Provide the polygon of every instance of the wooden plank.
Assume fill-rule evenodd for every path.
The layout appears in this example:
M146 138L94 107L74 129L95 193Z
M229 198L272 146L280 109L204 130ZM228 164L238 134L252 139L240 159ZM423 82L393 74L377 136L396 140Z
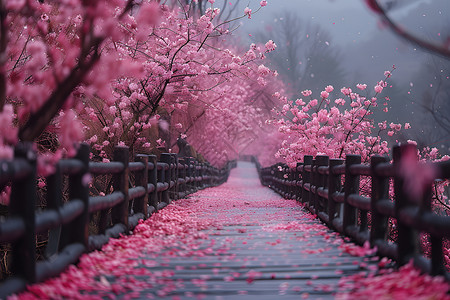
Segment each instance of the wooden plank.
M377 261L367 257L355 257L343 252L339 247L343 242L335 232L331 231L318 220L309 216L303 207L293 200L289 205L276 203L285 201L271 190L259 184L258 176L252 165L246 164L232 174L227 184L195 193L187 200L178 199L175 203L186 201L184 205L211 200L212 206L206 205L203 210L195 210L195 218L213 220L218 220L218 226L203 231L190 250L188 244L178 243L176 239L183 238L182 234L164 237L175 241L161 251L150 247L143 247L138 256L127 257L128 264L117 265L117 269L112 274L98 274L96 280L106 289L126 283L127 289L118 291L110 290L115 294L107 294L106 290L83 291L87 298L94 295L101 298L174 299L246 299L262 300L311 298L316 299L333 299L341 277L368 271ZM229 201L230 205L212 205L217 202L217 197L221 197L219 201ZM126 255L127 248L117 249L117 256ZM194 250L199 250L200 255L196 255ZM130 281L133 287L130 291Z

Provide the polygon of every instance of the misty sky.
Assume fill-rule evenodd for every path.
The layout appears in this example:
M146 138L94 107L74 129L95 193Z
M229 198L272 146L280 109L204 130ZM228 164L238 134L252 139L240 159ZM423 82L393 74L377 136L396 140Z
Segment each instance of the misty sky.
M354 43L366 38L371 31L375 28L378 20L365 6L363 1L353 0L274 0L268 1L268 5L252 17L252 20L243 21L242 29L246 34L250 34L254 31L264 27L273 22L278 22L283 20L283 15L287 10L296 13L305 21L309 20L320 25L331 33L334 38L334 42L344 46L350 43ZM258 1L253 0L249 7L257 7Z
M319 24L323 29L331 34L331 40L326 42L331 47L336 47L346 56L344 64L348 66L350 77L354 69L358 74L353 76L361 76L360 69L364 69L364 79L366 83L371 83L382 74L383 70L389 70L394 64L399 67L397 71L399 79L409 84L408 74L419 67L419 62L414 55L415 51L419 57L424 52L396 36L388 29L381 25L380 18L368 8L363 0L267 0L268 5L252 16L252 20L242 19L240 27L236 33L252 42L252 34L269 27L276 22L282 22L286 11L294 13L304 21L309 21L313 24ZM396 0L398 7L390 11L392 18L403 25L405 19L410 23L406 25L408 30L428 39L440 39L440 31L428 23L433 22L446 29L450 23L450 6L447 0ZM260 0L240 1L240 14L247 5L255 11L259 6ZM417 12L430 3L434 3L435 13L431 14ZM391 0L378 0L383 3ZM275 35L272 40L277 40ZM373 71L368 73L369 68ZM222 1L217 0L216 4Z
M390 109L390 118L394 121L414 121L419 123L414 126L426 136L434 135L422 129L431 119L425 115L419 118L416 111L420 108L417 104L427 100L423 97L428 92L436 94L435 86L450 86L450 65L448 61L425 51L398 37L382 24L379 17L367 7L364 0L267 0L268 5L252 16L252 20L242 19L240 28L234 33L246 38L246 44L255 41L252 36L278 22L283 22L286 10L299 16L302 21L320 25L322 29L330 34L330 41L324 42L331 48L338 49L341 54L341 62L346 70L346 84L365 83L372 86L383 77L383 71L391 69L394 64L397 68L391 81L395 83L395 89L389 92L393 100L391 104L398 107ZM397 22L421 38L441 43L449 38L450 14L449 0L396 0L398 7L389 11L389 15ZM247 5L254 11L259 7L260 0L247 0L239 2L239 16ZM450 153L450 139L446 130L444 138ZM216 0L215 7L220 7L224 0ZM425 138L423 142L438 146L433 140L429 141ZM435 124L431 124L431 132L438 128ZM392 0L377 0L384 4ZM417 140L421 138L413 135L412 139ZM273 40L277 43L277 36L273 36ZM234 0L226 0L231 5ZM434 140L443 140L439 137Z
M346 46L366 40L371 38L371 33L380 29L378 16L368 9L363 0L269 0L268 5L253 16L251 20L243 20L241 30L244 34L249 34L274 22L282 21L284 12L289 11L298 15L304 20L319 24L333 35L333 41L340 45ZM413 9L419 5L429 2L433 0L400 0L401 7L393 11L393 15L398 19L406 15ZM247 3L254 11L259 5L259 0L244 1L244 7Z

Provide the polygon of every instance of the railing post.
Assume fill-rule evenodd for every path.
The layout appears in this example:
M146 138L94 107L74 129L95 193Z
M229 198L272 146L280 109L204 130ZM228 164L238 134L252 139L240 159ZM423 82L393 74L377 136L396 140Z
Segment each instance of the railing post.
M286 172L287 176L286 180L287 190L287 197L288 199L292 199L293 198L292 194L293 195L292 191L293 187L293 169L292 169L288 166L286 166Z
M189 183L188 187L189 189L188 193L191 194L195 192L195 173L194 169L193 158L189 157L185 159L187 159L188 169ZM213 185L215 185L215 183L217 179L215 178L214 177Z
M429 241L431 245L431 249L430 253L431 259L430 264L431 262L431 267L430 274L434 276L439 275L445 275L446 271L446 264L444 260L443 249L443 239L441 236L437 236L432 233L429 233ZM432 192L433 184L429 184L425 190L420 207L420 211L425 214L432 213ZM439 197L439 195L436 196Z
M172 199L177 200L178 198L178 180L179 176L178 163L178 159L177 154L172 153L171 156L171 162L173 166L172 169L171 179L173 182L173 186L171 191L172 193Z
M284 187L282 182L283 180L283 165L281 164L279 164L279 167L277 169L277 185L278 193L284 197L283 193L283 189Z
M169 153L162 153L160 157L160 161L167 164L169 166L167 170L164 167L161 172L164 173L164 178L163 182L168 184L169 186L166 190L162 192L162 197L161 201L167 204L170 204L170 199L169 195L171 179L171 154Z
M328 182L326 175L323 175L319 173L318 168L324 166L328 166L329 158L328 156L322 155L318 155L316 158L316 167L315 172L316 172L314 185L315 185L314 207L315 207L316 214L318 214L322 212L328 213L327 202L325 202L323 198L318 194L318 189L322 187L326 189Z
M121 224L125 225L125 228L128 228L128 219L129 197L128 193L129 185L129 170L128 166L129 158L129 151L128 147L116 146L114 150L114 161L121 162L124 166L123 171L113 176L113 190L122 192L124 196L124 200L116 206L112 208L111 214L111 218L113 225L120 223Z
M310 185L310 189L308 199L309 199L308 208L311 213L317 215L317 209L314 204L315 204L315 196L314 191L315 193L316 173L317 175L316 168L316 159L313 159L311 163L311 170Z
M200 165L201 165L200 173L201 179L202 177L201 184L201 189L204 189L206 186L205 178L206 174L206 165L203 161Z
M213 174L211 169L211 165L210 167L209 163L206 163L206 168L205 173L208 177L209 178L206 183L206 187L211 187L212 185L213 178Z
M312 169L313 156L307 155L305 155L304 158L304 164L302 174L303 181L302 188L302 203L306 204L309 203L310 200L309 195L309 190L308 192L305 188L305 184L311 183L311 173L306 170L306 166L311 166Z
M281 180L283 187L283 196L284 198L289 199L289 167L285 164L283 164L283 167L281 176Z
M287 198L289 199L293 199L293 171L295 171L288 166L286 170L287 172L287 191L288 189L287 195L288 193Z
M178 192L179 198L184 198L186 193L186 182L185 184L186 176L185 163L184 158L178 158L178 162L179 166L178 173L179 178L182 179L181 184L178 185Z
M388 162L388 159L386 157L378 156L371 156L371 162L372 180L371 184L372 188L371 195L371 226L370 241L371 247L375 247L378 240L385 241L387 237L388 217L384 215L379 213L377 207L377 203L381 200L388 199L389 195L389 177L379 176L376 173L375 169L379 164Z
M83 212L73 221L66 225L62 226L59 241L59 250L61 250L68 245L75 243L81 243L88 250L89 230L89 184L90 180L89 169L89 160L90 150L88 144L81 144L75 157L83 163L84 167L81 172L69 176L69 199L79 199L84 203ZM63 186L59 186L60 190ZM55 176L59 176L56 173Z
M297 201L301 201L302 192L302 188L301 187L302 181L300 169L302 165L302 163L298 162L295 169L294 176L295 180L294 185L294 190L295 200Z
M345 179L344 188L345 196L344 201L343 224L343 230L347 235L349 231L349 227L357 225L357 209L349 204L347 201L347 199L350 194L354 194L359 193L360 181L360 175L351 175L350 170L351 165L356 164L361 164L361 156L357 155L353 155L347 154L345 162Z
M15 158L21 158L27 160L31 167L31 172L25 177L12 183L9 211L10 215L22 218L25 224L25 232L22 237L12 244L12 263L11 270L14 275L21 277L31 283L36 282L36 251L35 228L35 210L37 197L36 186L36 155L32 148L32 143L19 143L15 149Z
M273 182L274 189L279 195L280 193L280 188L279 177L280 171L279 169L280 165L279 163L274 166L274 184Z
M190 182L190 193L194 193L196 191L195 184L195 175L196 177L194 158L190 157L189 159L188 157L189 167L189 172L191 181Z
M198 179L199 170L198 169L198 162L194 157L192 160L193 165L194 179L193 185L194 187L194 192L198 191L199 184Z
M210 185L211 187L215 186L217 180L218 170L213 168L210 164L209 167L209 168L211 176L211 185Z
M47 180L47 198L46 196L47 204L47 208L56 210L63 205L62 180L62 174L60 169L59 164L56 164L54 173L47 177L46 182ZM54 255L58 253L59 249L61 234L62 226L59 226L50 230L49 231L49 236L45 254L46 258L49 258Z
M135 178L136 186L143 186L145 190L145 194L142 196L134 199L133 203L133 207L134 213L141 213L144 215L144 219L148 217L148 202L149 198L148 191L148 172L149 174L148 165L149 159L147 155L142 155L140 154L136 156L136 161L142 163L146 167L141 171L136 173Z
M86 144L81 144L77 154L75 158L81 160L84 166L83 171L75 175L69 177L69 199L80 199L84 204L83 212L67 227L69 229L70 235L69 243L80 243L85 246L85 249L88 249L89 241L89 193L90 173L89 175L90 147ZM62 234L67 234L64 230Z
M330 159L329 164L328 190L328 210L329 222L328 226L334 229L333 221L337 213L336 204L333 198L335 194L341 191L341 175L337 175L333 173L333 168L337 166L341 165L345 162L341 159Z
M290 176L291 186L290 190L291 196L290 198L296 200L297 194L297 183L298 177L297 164L295 167L290 169Z
M262 175L264 179L264 185L272 189L273 191L273 182L274 178L273 167L271 166L265 167L267 168L262 169Z
M190 180L191 175L190 160L188 157L184 157L184 161L185 167L184 171L185 177L185 196L191 193Z
M393 147L393 159L395 176L394 177L394 188L395 210L395 216L397 220L397 230L398 234L397 238L398 252L398 263L400 266L408 263L410 259L414 257L418 252L419 247L418 244L419 236L417 231L402 223L400 219L400 213L402 209L410 205L407 200L406 193L404 189L404 181L401 175L400 163L403 155L409 152L416 156L417 160L417 152L415 144L404 144L402 145L397 145Z
M445 275L446 271L443 253L443 242L442 237L434 235L430 233L429 239L431 246L431 275L435 276L436 275ZM432 194L431 189L427 191L425 202L427 207L423 207L423 210L431 213L431 200Z
M277 165L273 165L269 167L270 173L270 186L269 186L272 190L276 191L277 185L276 187Z
M149 194L149 205L153 207L155 211L157 210L158 206L158 193L157 189L158 177L157 173L158 173L157 161L157 157L154 155L149 155L148 158L149 163L153 164L153 168L148 170L148 182L154 186L154 190Z
M213 179L214 175L214 170L213 170L211 165L208 162L207 167L207 174L208 174L210 179L208 181L208 187L212 187L213 186L214 178Z

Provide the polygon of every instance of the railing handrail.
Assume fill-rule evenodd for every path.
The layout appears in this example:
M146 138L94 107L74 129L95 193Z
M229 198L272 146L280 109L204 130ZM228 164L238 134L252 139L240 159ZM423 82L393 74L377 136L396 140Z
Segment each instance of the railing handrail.
M178 158L176 154L162 153L159 163L155 155L137 155L134 162L130 162L128 147L116 147L114 153L114 161L106 163L89 161L89 148L85 143L80 146L77 156L73 158L60 160L56 165L56 172L47 178L46 208L39 212L34 211L37 197L36 156L30 144L19 144L16 148L15 159L8 161L0 160L0 187L12 182L9 210L11 216L0 220L0 242L9 242L12 246L12 276L0 284L0 298L4 298L8 295L25 289L26 285L41 281L60 273L70 264L76 262L83 253L100 248L112 237L117 237L130 231L137 225L140 219L145 219L174 200L184 197L200 189L219 185L227 180L230 168L236 164L229 162L223 169L218 169L207 163L201 163L193 158ZM111 175L113 190L105 195L89 195L89 184L91 176ZM51 263L47 260L36 262L35 245L36 233L50 230L47 248L47 257L51 257ZM96 212L100 213L99 231L98 235L89 235L88 228L91 214ZM67 202L63 203L63 176L68 176L69 189ZM130 173L134 174L134 186L130 186ZM110 225L105 222L108 218L112 219Z
M372 156L369 164L362 164L360 155L347 155L345 160L330 159L326 156L311 157L305 154L304 161L288 171L286 164L277 164L270 167L263 168L256 162L262 184L268 186L284 197L300 201L310 212L314 214L331 228L349 237L360 245L369 241L372 247L377 247L378 254L396 260L399 265L407 264L412 258L416 266L433 275L442 275L450 279L449 273L445 270L443 256L443 239L450 238L450 217L436 215L431 208L431 182L419 201L412 199L411 194L406 191L400 162L405 152L417 153L414 144L405 144L393 147L394 159L391 163L388 158L376 155ZM435 180L450 180L450 161L427 163L437 170ZM428 260L419 252L419 231L427 233L430 237L431 255ZM394 218L397 223L397 239L391 242L388 238L388 218ZM361 195L360 188L361 177L370 180L370 188ZM389 197L389 187L391 178L394 183L394 198Z

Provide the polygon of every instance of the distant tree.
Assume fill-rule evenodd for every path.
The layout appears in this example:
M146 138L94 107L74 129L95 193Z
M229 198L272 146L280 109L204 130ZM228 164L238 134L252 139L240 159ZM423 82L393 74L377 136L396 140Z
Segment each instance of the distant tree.
M444 152L449 152L450 144L450 118L448 114L450 110L450 61L444 58L430 55L427 62L423 66L415 75L412 81L413 85L411 88L411 97L413 102L419 108L416 113L416 125L410 133L415 135L413 137L420 145L427 146L437 147Z
M36 142L51 133L56 141L51 143L51 147L46 147L56 160L66 153L75 154L74 143L82 139L81 125L77 120L73 110L80 106L76 96L81 90L94 91L98 94L108 92L104 83L117 74L124 74L131 66L125 61L112 64L110 55L105 54L104 49L125 35L121 25L133 8L137 7L133 0L127 1L44 1L0 1L0 125L2 129L0 135L0 158L10 158L13 154L13 146L19 141ZM152 9L151 13L147 10L147 24L156 18L159 9ZM46 156L40 156L38 160L39 166L43 166ZM152 6L147 2L145 8Z
M215 25L219 24L223 22L227 23L230 30L235 30L238 26L236 22L240 18L242 11L242 7L250 4L247 2L243 5L244 1L240 0L216 0L212 1L206 0L167 0L166 2L171 4L171 8L178 7L184 8L185 12L189 14L192 17L196 18L200 17L205 14L208 8L214 7L220 9L218 14L213 22ZM260 9L255 9L253 13L254 13Z
M341 66L341 52L332 43L332 39L330 34L318 25L302 21L299 16L291 12L285 11L283 17L278 19L272 24L253 35L257 42L261 42L270 37L276 42L278 46L277 53L273 55L268 55L273 67L288 84L295 96L300 96L300 91L307 88L319 93L323 87L329 84L341 87L344 83L344 79L345 75L344 70Z
M417 141L419 148L428 147L438 147L442 153L449 152L450 140L450 119L447 113L450 108L449 98L450 94L450 35L448 19L446 15L446 1L431 1L427 2L414 0L365 0L368 7L379 15L384 24L396 35L414 46L407 55L409 59L413 59L421 63L419 68L411 69L409 80L409 93L404 92L400 95L391 95L390 119L396 118L399 122L408 118L413 128L403 137ZM407 16L395 17L394 12L414 3L418 4L409 11ZM409 67L404 61L403 67ZM401 61L395 62L400 65Z

